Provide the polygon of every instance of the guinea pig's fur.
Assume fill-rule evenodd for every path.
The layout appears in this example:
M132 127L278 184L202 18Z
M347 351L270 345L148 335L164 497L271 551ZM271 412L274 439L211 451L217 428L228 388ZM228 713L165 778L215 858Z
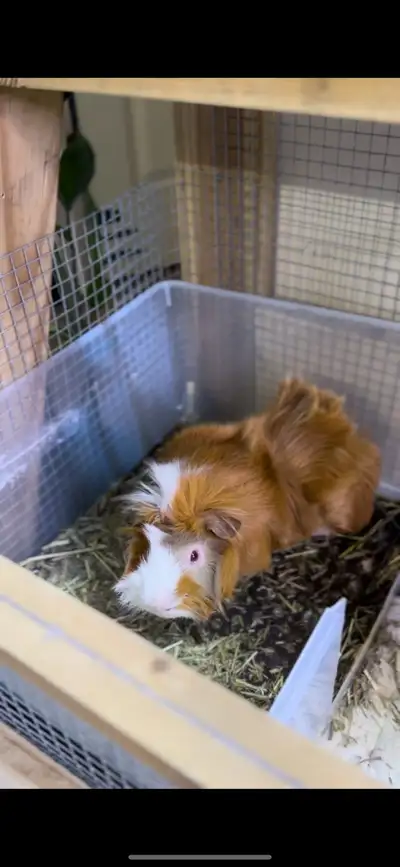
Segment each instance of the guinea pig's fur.
M361 436L343 410L343 399L300 380L289 379L280 384L276 399L265 412L239 423L220 425L204 424L181 430L164 445L149 466L150 481L131 497L139 525L130 544L124 576L115 588L123 603L169 617L207 618L222 600L231 597L238 581L269 568L272 551L288 547L319 532L360 532L372 517L375 490L380 477L380 455L377 447Z

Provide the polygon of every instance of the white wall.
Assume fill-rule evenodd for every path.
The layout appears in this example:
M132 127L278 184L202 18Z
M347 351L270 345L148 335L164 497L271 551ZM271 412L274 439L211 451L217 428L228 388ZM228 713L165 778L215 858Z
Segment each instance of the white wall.
M99 207L111 203L122 194L143 181L154 181L157 191L153 198L150 188L143 215L144 225L141 225L140 209L135 219L137 226L147 235L150 212L154 208L154 219L157 223L157 233L160 237L161 253L164 266L173 265L179 260L177 225L173 212L173 186L170 181L174 171L175 154L172 103L160 101L120 98L112 96L77 94L77 105L81 127L96 153L96 173L91 186L91 194ZM82 203L77 203L73 215L76 220L83 216Z
M160 101L132 99L90 94L77 94L77 103L82 130L90 141L96 153L97 165L96 174L91 189L95 201L100 205L106 204L137 183L160 172L172 172L174 163L174 146L172 104Z

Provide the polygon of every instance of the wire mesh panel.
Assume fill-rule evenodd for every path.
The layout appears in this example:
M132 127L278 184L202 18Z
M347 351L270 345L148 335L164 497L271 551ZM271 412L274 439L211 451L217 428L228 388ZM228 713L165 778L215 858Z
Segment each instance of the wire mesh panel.
M2 316L2 342L0 346L0 385L6 381L3 372L10 367L15 379L32 369L31 354L38 350L41 354L35 356L38 363L68 345L164 276L168 276L179 261L176 228L177 223L175 190L173 180L161 176L126 193L111 205L49 236L0 258L0 296L8 317ZM41 274L51 284L52 292L39 311L36 302L37 282ZM47 320L51 316L49 344L44 355L39 313Z
M397 320L399 316L400 215L399 211L400 147L400 126L302 115L277 114L202 106L180 106L176 108L178 214L182 256L182 276L189 281L320 305L351 312Z
M129 471L179 421L182 398L176 387L174 359L171 350L174 330L170 326L165 292L138 297L134 306L128 304L21 379L0 392L0 438L2 457L0 476L0 551L12 559L21 560L37 553L40 548L84 512L121 476ZM35 400L39 391L44 391L46 396L44 416L38 425ZM32 491L33 480L37 481L37 490Z
M400 126L385 124L317 117L283 115L280 122L278 239L276 259L276 295L344 310L398 320L400 311Z
M276 165L279 121L276 115L259 111L199 105L177 104L174 109L176 151L177 155L177 194L182 273L184 280L269 296L273 293L274 271L275 216L277 188Z
M381 321L219 290L215 291L177 283L154 286L25 377L0 392L2 463L0 475L0 550L17 561L30 556L82 513L115 481L140 461L183 417L188 383L192 385L193 411L196 418L225 420L241 417L262 408L274 394L278 381L289 373L298 374L346 395L348 410L383 449L383 481L400 491L400 456L397 433L400 409L400 326ZM46 395L45 416L40 427L30 424L35 414L35 394L44 387ZM33 500L31 480L36 466L40 485Z
M113 789L118 788L176 788L170 782L134 758L118 745L55 701L51 699L40 689L17 674L9 668L0 666L0 722L7 724L46 754L86 783L91 788Z

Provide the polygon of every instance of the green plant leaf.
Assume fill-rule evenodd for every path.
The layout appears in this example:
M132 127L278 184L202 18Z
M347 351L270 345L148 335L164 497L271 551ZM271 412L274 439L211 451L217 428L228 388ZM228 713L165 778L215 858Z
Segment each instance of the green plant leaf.
M61 203L67 212L70 212L75 202L79 196L85 193L95 173L95 154L89 142L80 132L76 134L70 134L67 139L67 144L62 154L60 162L59 183L59 198Z

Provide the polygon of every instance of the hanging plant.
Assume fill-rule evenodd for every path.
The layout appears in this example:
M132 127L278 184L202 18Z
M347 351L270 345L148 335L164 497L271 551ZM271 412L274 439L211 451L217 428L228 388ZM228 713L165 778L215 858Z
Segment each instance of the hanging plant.
M72 129L67 138L67 143L60 160L58 197L67 214L68 223L70 219L70 213L75 203L79 197L88 194L88 188L95 174L96 164L94 151L90 143L80 130L79 125L75 94L69 92L63 96L68 102Z
M71 124L71 131L67 137L67 141L60 160L58 198L66 213L66 225L55 229L62 230L64 239L72 253L70 264L66 262L61 269L60 257L65 259L65 252L60 250L55 252L55 268L53 274L53 287L59 300L64 281L59 278L60 272L64 275L69 272L69 283L71 283L71 271L75 292L85 297L89 305L95 307L95 295L97 302L102 303L105 299L104 293L99 296L102 290L101 263L104 253L96 228L101 222L101 216L98 212L98 208L89 191L89 186L95 174L96 166L95 153L88 139L82 134L79 123L75 93L64 93L64 101L68 101ZM81 265L81 256L75 234L71 214L73 208L80 197L83 201L86 218L94 212L95 229L91 231L87 239L87 250L93 263L95 276L94 285L82 277L84 270Z
M127 257L126 251L118 243L118 250L114 250L115 238L127 237L137 234L137 229L124 227L115 233L114 228L121 220L121 214L115 209L100 211L89 190L96 171L96 157L91 144L81 131L75 93L64 93L64 101L68 103L71 128L60 161L58 197L66 216L66 225L55 227L62 232L63 243L55 247L53 258L52 294L55 301L63 300L63 308L68 310L67 316L72 336L81 332L82 316L77 316L77 298L85 299L86 308L95 311L97 321L99 308L105 310L114 290L121 290L123 282L129 280L128 275L121 277L115 270L115 259ZM70 215L78 200L83 204L87 235L84 239L77 237L75 225ZM91 267L81 265L88 255ZM143 251L133 248L132 255L139 255Z

